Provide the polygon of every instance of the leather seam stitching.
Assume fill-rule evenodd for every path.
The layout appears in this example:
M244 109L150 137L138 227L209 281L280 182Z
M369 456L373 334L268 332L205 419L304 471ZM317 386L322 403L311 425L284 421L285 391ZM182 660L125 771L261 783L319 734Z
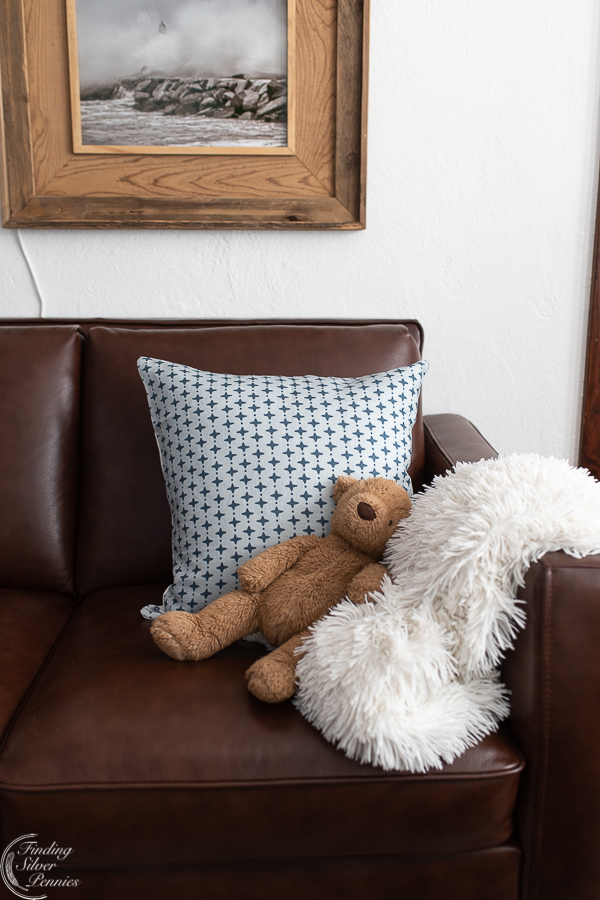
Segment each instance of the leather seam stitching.
M421 783L422 775L403 777L379 777L355 779L326 777L319 779L276 779L245 781L220 781L142 782L121 782L107 781L27 785L0 783L0 791L11 793L30 793L38 791L52 792L57 791L93 790L97 789L109 791L159 789L183 789L222 790L243 788L284 787L318 787L323 785L360 787L386 784L390 786L411 783ZM450 786L466 782L476 785L483 782L512 780L521 773L524 766L520 765L503 771L450 777L434 776L427 779L427 784L442 783Z
M516 851L520 850L514 842L510 840L502 844L478 848L474 850L455 850L448 852L420 853L416 852L390 853L372 853L350 854L354 859L367 861L376 860L389 860L393 863L402 862L407 863L421 861L426 858L431 861L440 860L444 861L456 858L463 858L465 854L477 854L481 852L503 850ZM91 863L82 863L77 865L76 871L90 873L109 871L122 871L164 869L169 863L160 862L158 863L112 863L106 866L101 866ZM214 860L190 860L177 863L177 867L202 867L206 865L219 865L256 863L273 861L273 857L262 857L236 857ZM328 856L319 856L311 855L284 857L274 858L284 862L333 860L346 860L349 856L338 852ZM64 865L59 863L57 871Z

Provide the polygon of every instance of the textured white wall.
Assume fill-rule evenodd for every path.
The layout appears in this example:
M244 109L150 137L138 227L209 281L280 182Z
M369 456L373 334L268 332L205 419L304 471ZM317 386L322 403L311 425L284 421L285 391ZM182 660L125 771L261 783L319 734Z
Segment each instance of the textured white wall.
M368 230L358 233L141 232L29 231L21 235L41 291L45 316L288 317L417 317L424 324L430 369L425 384L425 412L454 411L470 417L501 452L533 450L576 459L581 399L599 147L600 3L592 0L372 0L368 210ZM0 315L38 315L40 307L14 231L0 232Z

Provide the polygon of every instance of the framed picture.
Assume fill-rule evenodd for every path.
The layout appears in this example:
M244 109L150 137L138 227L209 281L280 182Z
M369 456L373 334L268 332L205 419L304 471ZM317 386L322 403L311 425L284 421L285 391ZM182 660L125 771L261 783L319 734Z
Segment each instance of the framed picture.
M305 228L359 229L365 226L368 0L101 0L0 0L3 25L0 35L2 103L2 214L4 227Z
M144 0L67 0L73 147L75 153L177 153L271 155L293 153L294 135L288 133L289 121L294 129L294 91L288 92L288 50L295 47L295 4L289 0L171 0L153 5Z

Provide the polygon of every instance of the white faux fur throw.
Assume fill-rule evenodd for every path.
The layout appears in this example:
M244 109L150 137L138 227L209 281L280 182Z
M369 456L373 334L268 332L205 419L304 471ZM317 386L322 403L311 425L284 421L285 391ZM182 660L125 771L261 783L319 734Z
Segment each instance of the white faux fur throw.
M295 703L306 718L351 758L388 769L423 772L450 762L495 729L509 711L508 690L500 683L497 667L525 620L525 609L515 597L530 564L548 552L560 549L577 558L600 552L600 486L586 470L573 468L565 461L531 454L513 455L471 464L458 464L452 473L435 479L433 485L415 499L410 517L402 522L389 544L385 560L394 580L386 579L381 592L359 607L346 600L313 627L297 667L299 687Z

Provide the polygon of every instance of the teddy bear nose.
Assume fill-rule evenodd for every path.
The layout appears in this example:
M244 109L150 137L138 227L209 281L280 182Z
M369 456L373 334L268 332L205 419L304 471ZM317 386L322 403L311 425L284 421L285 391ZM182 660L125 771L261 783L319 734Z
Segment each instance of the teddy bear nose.
M364 502L360 502L357 508L358 514L361 519L369 521L376 519L377 515L373 507L368 504Z

